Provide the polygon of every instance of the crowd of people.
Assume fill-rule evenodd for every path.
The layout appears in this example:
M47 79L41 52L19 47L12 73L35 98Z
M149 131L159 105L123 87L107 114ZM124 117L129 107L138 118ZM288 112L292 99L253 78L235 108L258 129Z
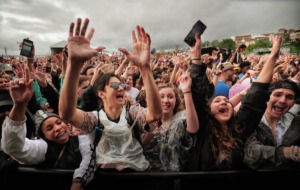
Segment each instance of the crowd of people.
M7 58L2 57L0 80L1 163L0 172L17 165L24 165L46 169L74 169L73 181L71 189L83 189L92 183L95 171L112 172L140 172L217 171L247 169L279 168L290 169L300 168L300 88L299 55L288 55L280 54L282 36L270 35L273 46L270 55L248 55L243 53L247 46L241 44L231 53L229 48L224 53L218 48L210 53L201 54L202 46L201 36L195 35L196 43L185 53L151 54L151 37L142 26L138 26L132 32L132 50L120 48L120 54L109 55L102 53L104 46L93 48L89 46L94 34L93 28L88 31L89 19L82 20L78 18L75 23L70 23L68 42L61 53L49 56L36 57L34 47L29 57Z

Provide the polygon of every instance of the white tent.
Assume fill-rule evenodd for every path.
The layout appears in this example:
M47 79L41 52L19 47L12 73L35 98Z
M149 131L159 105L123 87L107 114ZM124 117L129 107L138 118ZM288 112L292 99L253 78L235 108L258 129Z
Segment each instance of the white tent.
M67 43L67 41L61 41L59 42L54 44L50 46L51 50L51 54L54 55L60 53Z

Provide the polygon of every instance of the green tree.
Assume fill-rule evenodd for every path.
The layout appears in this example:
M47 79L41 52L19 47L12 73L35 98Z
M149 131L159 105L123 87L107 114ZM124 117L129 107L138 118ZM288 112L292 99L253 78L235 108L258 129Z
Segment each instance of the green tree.
M214 47L219 47L219 43L218 40L214 40L209 44Z
M298 42L291 42L290 53L295 54L300 54L300 41L296 41Z
M208 47L210 43L209 41L204 41L202 45L204 46L202 47Z
M256 48L268 48L272 47L272 45L271 41L267 40L259 40L254 44Z
M151 49L151 54L155 54L156 53L156 49L154 48Z
M272 46L272 45L271 41L265 40L259 40L254 44L252 44L247 47L245 53L251 53L256 49L267 48L271 48Z
M219 47L222 48L226 49L230 48L231 49L235 49L236 45L235 41L229 38L228 39L224 39L219 43Z

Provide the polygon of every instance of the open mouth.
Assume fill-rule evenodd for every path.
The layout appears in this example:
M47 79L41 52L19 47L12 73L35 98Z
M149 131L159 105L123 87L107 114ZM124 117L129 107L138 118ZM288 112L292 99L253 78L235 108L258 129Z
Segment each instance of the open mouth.
M228 112L228 108L226 107L220 107L219 110L220 113L223 113Z
M274 104L273 109L277 112L283 112L285 110L286 106L280 105L281 106L275 105Z
M66 131L63 131L59 132L56 136L56 138L58 138L66 133Z
M117 94L117 96L116 96L118 100L123 100L124 98L124 94Z

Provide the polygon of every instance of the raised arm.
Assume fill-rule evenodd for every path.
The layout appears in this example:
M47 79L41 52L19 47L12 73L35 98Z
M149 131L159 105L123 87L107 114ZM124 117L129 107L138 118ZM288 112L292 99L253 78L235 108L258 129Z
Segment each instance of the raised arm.
M128 66L129 61L128 60L126 56L125 57L124 59L119 66L115 71L115 74L121 76L123 71L126 66Z
M187 130L190 133L195 133L198 131L199 127L199 122L196 110L195 109L195 108L191 91L191 86L192 80L190 76L189 76L187 72L186 72L180 77L179 82L180 80L180 86L182 90L184 98L185 105L186 111Z
M76 94L78 86L79 75L84 62L88 60L94 56L99 55L97 54L105 48L103 47L98 47L94 49L90 47L90 40L92 39L94 32L93 27L90 31L86 37L86 31L90 20L86 18L81 28L81 20L79 17L77 20L75 32L74 33L74 28L75 24L73 23L70 24L69 34L68 41L68 59L64 82L63 85L60 96L59 107L59 113L62 118L70 123L75 126L82 126L84 119L84 112L76 108L77 102L77 98Z
M25 115L28 103L33 95L33 79L30 79L29 68L25 65L25 72L23 76L25 78L18 78L11 82L9 87L10 95L14 103L13 107L8 117L4 120L2 128L2 132L1 147L4 152L8 154L12 157L19 162L23 164L35 164L43 160L47 150L47 144L42 140L30 140L26 138L26 117Z
M143 78L144 86L146 94L146 98L148 109L146 116L147 123L160 119L162 112L161 103L158 91L158 88L154 81L154 80L150 65L150 50L151 40L149 34L145 32L144 27L136 26L138 39L136 35L135 31L132 31L133 50L130 54L125 48L119 48L120 51L124 53L127 57L129 61L130 61L139 68L142 78Z
M11 80L9 89L11 97L14 103L13 107L9 115L10 119L11 119L15 121L24 121L25 119L25 115L28 103L33 95L33 79L30 79L29 70L29 69L26 65L25 68L24 78L18 78L14 80L16 81L12 81Z
M194 46L190 48L192 54L191 55L191 63L190 75L192 79L192 85L191 90L192 92L194 105L198 116L200 128L200 130L203 130L203 127L207 126L208 105L207 100L208 102L208 92L209 82L206 76L206 68L207 68L206 64L202 64L201 53L202 44L201 37L200 39L197 33L195 37L196 42ZM198 133L201 134L201 132Z
M275 63L279 56L280 46L282 41L282 37L280 36L275 36L271 35L272 42L273 44L271 53L268 58L266 62L263 67L263 68L258 77L256 81L257 82L266 83L270 83L270 82L272 78L273 72L275 65Z

